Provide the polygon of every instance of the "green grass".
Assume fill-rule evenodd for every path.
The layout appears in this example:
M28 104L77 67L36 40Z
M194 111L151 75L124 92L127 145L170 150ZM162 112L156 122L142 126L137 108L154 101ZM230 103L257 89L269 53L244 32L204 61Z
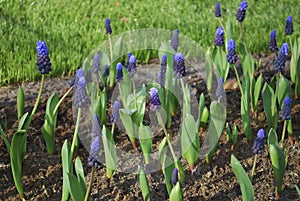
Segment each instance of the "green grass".
M179 32L194 40L204 47L213 45L214 36L218 23L214 16L214 9L215 1L205 0L178 1L173 0L160 2L150 0L130 1L121 0L117 1L108 1L57 0L49 1L45 0L31 1L9 0L0 0L0 52L1 58L0 85L4 85L29 80L36 80L41 78L36 69L36 54L35 45L38 40L46 41L50 52L53 70L51 76L64 76L72 74L83 62L90 52L107 39L104 22L106 17L110 18L114 36L126 31L142 28L162 28L170 30L179 29ZM247 45L252 52L268 52L269 32L276 28L279 45L288 40L284 36L285 18L292 14L295 33L299 29L298 0L275 0L271 2L264 0L248 1L249 5L244 24ZM235 20L235 14L241 0L237 1L230 1L220 0L224 24L227 19L232 19L235 26L234 39L238 39L239 33L238 25ZM146 54L139 55L141 60L146 60Z

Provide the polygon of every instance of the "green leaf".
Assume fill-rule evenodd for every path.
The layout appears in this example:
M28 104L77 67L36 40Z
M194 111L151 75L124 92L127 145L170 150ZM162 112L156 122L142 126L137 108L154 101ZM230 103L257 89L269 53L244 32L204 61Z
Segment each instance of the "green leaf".
M279 194L281 191L282 185L284 173L285 171L285 156L282 149L278 146L275 144L270 144L269 149L270 155L274 173L276 186L276 190Z
M253 110L255 111L253 111L254 113L257 109L258 105L258 101L260 94L262 86L262 74L260 74L260 75L257 79L255 83L255 84L252 100Z
M182 114L182 118L185 118L187 114L191 113L191 102L190 91L188 85L186 84L185 88L182 90L184 90L183 105Z
M210 113L207 107L205 106L203 110L203 112L201 116L201 122L205 124L206 124L209 119L209 113Z
M180 186L180 184L178 181L175 186L173 188L170 194L170 201L179 201L183 200L183 195L182 190Z
M69 199L69 187L68 181L67 174L70 173L71 169L71 165L70 161L72 161L69 159L71 147L70 143L66 140L65 141L62 147L61 154L62 160L62 164L63 182L62 200L63 201L68 201Z
M231 155L231 163L232 169L240 185L241 190L242 194L242 200L245 201L253 201L254 199L254 192L253 187L249 178L247 174L244 169L234 155Z
M17 96L17 108L18 116L18 120L20 120L23 115L24 111L24 103L25 97L24 99L24 94L23 90L21 86L19 86Z
M142 194L144 201L150 201L150 192L147 179L146 175L142 167L138 166L138 177L139 183L142 193Z
M77 177L78 181L80 185L84 195L85 195L87 190L85 178L84 173L83 166L81 161L79 157L76 157L75 162L75 170Z
M246 74L243 79L242 87L243 93L242 91L243 95L241 101L241 111L242 123L245 135L247 137L248 141L252 141L251 126L250 104L250 79L248 74Z
M283 105L284 100L287 96L292 97L292 91L291 86L289 80L287 80L282 74L279 79L278 89L277 98L278 98L279 108L281 109Z
M292 53L290 67L290 75L292 82L296 83L297 81L297 69L299 60L300 52L300 47L299 49L300 42L299 44L300 39L299 38L297 39L295 38L293 42L291 51Z
M131 115L132 114L129 110L123 109L121 109L119 110L120 118L121 119L127 133L131 142L135 142L135 138L136 134L135 136L136 125L133 123Z
M142 122L144 118L144 116L146 105L146 88L144 84L141 89L136 93L137 111L132 115L132 119L135 124L136 125L140 125ZM130 97L128 101L129 107L130 109L134 109L134 101L133 94L132 94L128 97Z
M19 122L18 129L19 130L26 130L27 132L27 129L29 125L28 126L29 119L28 112L26 112L21 118Z
M235 123L232 130L232 134L233 144L236 144L238 140L238 129L236 124Z
M209 164L214 154L214 152L218 144L218 142L224 128L225 123L226 119L226 109L223 104L213 101L210 106L210 119L208 131L208 138L209 148L207 153L206 154L206 162Z
M1 123L0 126L0 133L6 146L8 153L10 153L10 148L11 146L8 139L7 138L1 126Z
M278 137L276 131L277 130L275 130L272 128L271 128L268 134L268 138L267 143L268 143L268 147L270 147L271 144L279 146L278 141Z
M226 82L227 77L229 72L230 66L226 59L226 54L222 49L221 47L216 47L214 51L215 52L214 57L214 62L217 73L217 81L219 78L223 78Z
M152 150L152 131L150 127L148 126L146 126L141 123L139 130L139 136L140 146L141 146L145 161L146 165L147 164L150 162L150 158Z
M184 119L182 124L181 141L181 151L182 155L187 161L191 169L192 167L192 170L194 165L198 160L198 158L200 149L200 145L199 138L196 126L196 124L192 115L188 113L187 113Z
M212 83L213 75L212 71L213 67L213 62L211 48L208 48L207 52L206 50L205 59L205 66L206 78L205 82L206 81L207 90L210 91L211 91L212 87Z
M68 187L70 191L71 196L73 201L83 201L84 199L84 194L81 188L81 186L76 177L71 173L67 173L68 185Z
M114 139L109 129L108 130L104 124L103 127L103 133L102 137L105 154L106 168L106 173L108 178L111 178L113 175L116 168L117 156Z
M276 131L277 125L277 118L278 116L277 107L275 107L275 112L276 113L272 114L272 109L275 100L274 95L275 97L273 89L272 89L266 82L263 88L262 93L263 105L267 120L269 129L274 128Z
M58 113L54 114L54 110L56 106L58 103L58 97L55 91L50 97L47 102L46 109L45 118L44 123L41 130L45 141L48 154L52 155L54 153L55 145L55 131L57 119L57 114Z
M184 183L185 182L185 178L184 169L182 164L180 160L177 160L175 163L175 167L177 167L178 171L178 179L180 183Z
M11 168L15 185L18 192L21 197L23 198L24 196L22 184L22 162L23 158L22 154L23 149L22 149L24 145L26 136L26 131L24 130L18 130L14 135L12 139L10 150L10 156Z
M295 186L296 190L299 198L300 198L300 190L298 186L296 184Z
M203 93L202 92L199 99L198 110L198 116L196 124L197 131L199 129L202 117L204 112L205 104L205 98Z

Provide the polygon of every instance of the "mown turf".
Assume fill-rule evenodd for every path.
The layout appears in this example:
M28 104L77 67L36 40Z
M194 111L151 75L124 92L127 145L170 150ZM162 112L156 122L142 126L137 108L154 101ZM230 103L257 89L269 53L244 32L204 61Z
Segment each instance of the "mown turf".
M173 0L160 2L151 0L129 1L125 0L111 1L55 0L51 1L43 0L36 1L0 0L0 52L1 58L0 85L29 80L35 80L40 77L36 70L36 55L35 44L40 39L46 41L50 51L50 56L53 66L52 76L62 76L72 74L83 62L85 57L103 41L107 39L104 23L106 17L110 18L114 36L125 31L143 28L162 28L170 30L179 29L180 33L189 37L205 47L213 45L213 39L218 23L214 15L215 1L207 0L178 1ZM298 0L276 0L272 1L260 0L250 0L244 25L247 45L252 52L268 52L268 46L269 34L272 29L277 29L278 45L287 40L284 34L285 20L288 15L293 16L295 34L298 34L299 26L299 17ZM239 38L239 27L235 20L235 14L240 1L224 1L219 1L221 5L224 25L228 19L233 20L234 28L234 40ZM140 60L146 60L146 54L139 54Z

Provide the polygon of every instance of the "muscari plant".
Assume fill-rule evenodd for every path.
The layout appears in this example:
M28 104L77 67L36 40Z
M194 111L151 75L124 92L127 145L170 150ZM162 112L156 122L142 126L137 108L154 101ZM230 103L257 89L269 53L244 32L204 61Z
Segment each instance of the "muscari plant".
M36 66L37 64L37 69L42 76L41 84L39 92L36 101L30 115L27 111L24 115L24 104L25 96L23 90L20 85L18 89L17 100L17 110L19 123L17 131L14 135L10 144L1 127L0 131L1 135L3 138L7 148L10 155L11 167L13 177L15 185L21 199L25 201L24 194L22 184L22 163L26 153L27 145L27 141L28 129L32 120L37 109L41 98L44 85L45 77L52 69L51 67L51 63L49 55L49 50L45 42L41 40L37 42L36 46L37 54L38 52Z

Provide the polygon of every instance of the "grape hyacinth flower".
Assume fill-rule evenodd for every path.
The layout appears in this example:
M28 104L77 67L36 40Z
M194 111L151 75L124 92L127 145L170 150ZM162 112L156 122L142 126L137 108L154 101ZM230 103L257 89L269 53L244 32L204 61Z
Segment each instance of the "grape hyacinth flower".
M117 71L116 78L117 82L120 82L123 78L123 73L122 69L123 67L121 63L120 62L118 63L116 69L117 67Z
M246 12L248 5L247 1L245 0L241 2L236 14L236 20L239 22L243 22L246 16Z
M109 69L107 63L106 65L105 63L104 68L103 76L106 77L109 75Z
M167 56L165 53L162 57L160 69L161 73L165 74L166 72L167 57Z
M163 88L164 84L164 74L161 72L160 72L157 77L158 82Z
M149 100L150 110L153 111L157 111L159 110L161 106L161 102L158 94L158 89L154 87L152 87L149 92L150 96Z
M287 97L284 99L284 103L281 110L281 118L283 121L291 119L291 101L289 97Z
M101 67L100 66L100 58L99 54L95 54L94 56L93 63L92 67L93 73L98 74L98 72L99 72Z
M177 185L176 184L178 181L178 169L175 167L172 173L171 181L169 182L173 185Z
M252 148L253 152L253 154L262 154L264 150L264 143L265 133L264 129L260 129L257 134L257 136L256 140L255 140Z
M71 87L75 86L76 88L79 78L80 80L80 77L84 76L84 72L82 68L81 68L77 70L76 69L76 73L75 76L72 80L70 84L70 88Z
M125 67L127 69L128 69L130 57L132 56L132 53L130 51L127 55L127 61Z
M110 23L110 19L108 18L107 17L105 21L106 25L106 34L112 34L112 31Z
M186 70L185 69L185 61L184 57L182 53L178 53L174 55L174 73L176 78L182 78L185 74Z
M133 55L129 58L128 71L132 77L136 72L136 57Z
M100 136L102 135L102 131L99 121L98 115L96 113L93 118L92 129L91 137L93 140L96 136Z
M238 56L235 51L236 45L233 39L230 39L228 42L227 47L228 53L226 57L227 61L231 64L235 64L237 62L238 58Z
M221 10L219 2L216 2L215 7L215 16L218 17L216 18L221 17Z
M90 149L88 160L88 165L91 167L98 168L99 165L100 167L100 159L99 155L100 147L100 137L99 135L97 136L93 139L91 144Z
M285 43L281 46L280 51L278 57L276 59L273 64L274 66L274 70L277 72L283 72L285 68L286 60L286 56L288 55L289 47L287 43Z
M224 45L224 31L222 27L220 26L219 26L216 31L216 34L214 42L215 46L219 46L220 47Z
M37 69L40 73L41 74L48 74L51 70L52 72L51 65L52 65L50 61L49 55L49 51L46 45L46 42L39 40L36 45L36 51L37 49L38 56L36 64L37 65Z
M74 99L74 105L78 108L86 107L88 105L89 101L86 91L86 78L85 80L84 76L81 76L78 81L77 86L76 84L76 89Z
M274 30L272 30L270 34L270 36L269 49L273 52L277 51L278 49L276 38L276 31Z
M112 123L116 123L118 121L119 117L119 110L121 106L121 105L120 101L115 101L113 106L112 113L110 119L110 120Z
M285 34L288 35L292 35L294 31L293 28L292 16L288 16L287 20L286 18Z
M218 99L224 98L225 96L224 85L223 87L224 83L224 79L223 78L219 78L218 84L217 86L216 95Z
M176 51L178 50L178 43L179 45L178 38L178 33L179 33L177 29L176 29L173 34L171 38L170 44L172 48Z

